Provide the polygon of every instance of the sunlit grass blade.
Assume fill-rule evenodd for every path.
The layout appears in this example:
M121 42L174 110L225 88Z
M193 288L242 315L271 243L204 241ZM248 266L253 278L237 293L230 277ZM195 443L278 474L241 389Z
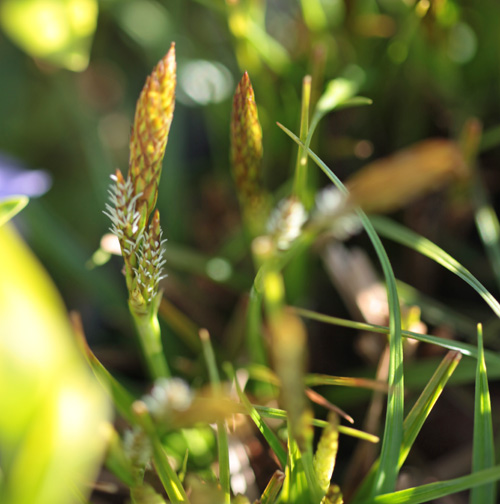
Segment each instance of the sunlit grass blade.
M86 359L95 376L105 389L111 396L118 411L122 416L126 420L132 425L136 422L132 413L132 405L136 399L121 385L101 363L90 348L85 337L81 320L78 314L72 312L71 320L77 339L77 343Z
M217 421L217 428L218 459L219 465L219 478L222 489L224 493L224 500L226 504L230 504L231 499L230 478L229 453L229 447L226 421ZM211 383L215 393L219 396L222 392L221 385L215 357L209 334L206 329L202 329L199 334L202 345L203 352Z
M308 374L305 378L305 382L307 386L332 385L349 387L364 388L386 392L388 391L387 383L375 380L359 378L332 376L320 374Z
M480 237L484 245L486 252L494 273L497 285L500 289L500 224L496 213L490 201L486 191L481 181L475 179L473 190L473 197L475 204L475 220L477 229Z
M288 462L285 469L285 479L283 485L283 489L280 498L280 502L286 504L306 504L319 501L313 501L308 487L309 487L302 460L301 454L296 442L289 435L288 446Z
M285 475L282 471L278 470L274 472L272 477L261 496L259 502L261 504L274 504L276 501L283 485Z
M133 406L136 423L139 423L149 437L151 443L153 454L153 462L160 480L172 504L188 504L189 500L177 474L171 466L166 453L157 433L146 406L142 401L136 401Z
M388 334L389 328L385 326L381 326L362 322L358 322L322 314L309 310L301 308L293 308L296 313L303 317L330 324L366 331ZM470 344L430 335L417 333L410 331L402 330L403 337L411 338L422 342L436 345L449 350L456 350L467 356L477 358L478 354L477 347ZM486 363L494 369L500 369L500 357L497 353L490 351L485 351L485 355Z
M394 488L398 474L397 463L402 437L403 414L404 404L403 363L403 354L401 330L401 316L396 283L390 262L378 235L368 217L361 209L357 207L356 212L376 251L385 277L389 309L389 325L390 329L389 338L390 351L389 376L389 389L385 427L381 451L381 462L374 489L374 494L390 491ZM348 195L348 191L341 181L319 157L312 151L304 146L310 156L313 160L342 193ZM283 126L279 125L281 129L297 143L303 145L293 133Z
M250 402L242 390L238 382L231 364L225 362L224 366L224 370L234 384L239 398L242 404L261 433L269 445L276 456L282 468L286 468L287 458L286 450L283 447L281 442L271 429L267 426L258 410Z
M422 311L422 317L425 321L435 325L445 325L453 329L469 339L476 336L471 336L476 330L476 322L471 318L465 314L433 298L427 296L413 287L400 280L397 280L398 291L401 299L408 305L416 305L420 307Z
M377 496L364 501L359 504L422 504L458 492L500 480L500 465L454 479L436 482L400 491Z
M380 441L379 437L347 426L339 425L338 427L339 433L367 441L373 443L377 443ZM262 417L283 420L287 420L287 415L286 411L277 408L273 408L260 405L253 405L254 408L260 413ZM328 421L317 419L312 419L310 424L316 427L324 428L328 426Z
M401 468L406 459L411 448L416 438L434 405L438 399L446 384L456 368L461 358L461 353L453 351L448 353L438 367L405 419L403 426L403 440L398 463L398 467ZM353 504L362 502L369 497L371 488L374 482L378 462L377 460L359 488L353 501Z
M493 467L495 460L491 405L486 367L484 356L482 327L480 323L477 330L478 338L478 354L476 378L475 403L473 447L472 470L475 472ZM470 503L493 504L496 502L496 485L493 483L476 487L471 491L470 498Z
M433 260L455 274L470 285L484 300L489 305L496 315L500 317L500 305L491 293L464 267L457 261L443 250L429 240L405 227L387 218L373 215L370 219L378 233L392 240L415 250Z

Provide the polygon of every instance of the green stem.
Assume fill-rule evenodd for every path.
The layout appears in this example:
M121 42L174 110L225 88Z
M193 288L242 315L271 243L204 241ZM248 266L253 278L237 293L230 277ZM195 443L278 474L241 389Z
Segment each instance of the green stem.
M308 186L308 157L307 150L300 146L299 145L296 167L294 185L294 193L306 208L310 206ZM300 130L300 139L305 145L307 140L309 131L309 116L311 92L311 76L308 75L303 78L302 95L301 117Z
M155 309L145 313L138 313L129 301L130 310L139 335L139 339L151 378L156 379L162 377L169 377L170 373L166 359L163 350L161 339L161 333L157 315L157 310Z
M230 504L231 500L230 474L229 451L229 444L226 421L217 421L217 435L218 447L219 469L219 478L222 489L224 493L224 504ZM209 334L207 330L202 329L199 333L202 345L203 352L212 386L215 393L220 396L222 393L222 389L214 352L211 343Z

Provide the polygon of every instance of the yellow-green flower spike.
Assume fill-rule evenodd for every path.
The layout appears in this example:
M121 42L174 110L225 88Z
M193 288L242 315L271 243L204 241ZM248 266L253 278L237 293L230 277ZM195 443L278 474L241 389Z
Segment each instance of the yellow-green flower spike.
M262 129L259 122L254 93L248 73L245 72L236 89L233 100L231 123L231 159L234 178L241 206L248 225L257 233L256 228L262 224L262 218L266 208L266 197L262 188L262 174L261 165L263 153L262 136Z
M328 424L324 429L319 442L314 458L314 468L321 487L325 493L330 487L330 482L333 472L335 464L338 447L338 440L339 434L338 427L339 421L338 417L335 413L331 412L328 418Z
M138 204L139 211L142 205L146 206L146 219L152 212L156 203L164 153L173 116L175 101L176 74L175 46L172 42L171 48L165 56L157 65L147 79L137 103L133 127L130 142L129 177L132 182L135 195L139 195Z

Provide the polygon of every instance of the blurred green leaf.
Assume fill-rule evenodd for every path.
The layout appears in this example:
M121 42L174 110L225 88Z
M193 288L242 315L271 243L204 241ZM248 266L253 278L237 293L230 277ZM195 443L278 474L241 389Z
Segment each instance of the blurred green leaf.
M22 502L37 504L64 504L73 502L74 488L88 491L88 483L95 474L105 446L103 426L109 417L109 406L104 393L86 366L74 342L74 335L63 304L49 278L19 237L9 226L3 226L0 230L0 332L0 409L4 414L0 415L0 435L1 469L4 477L0 482L0 501L4 504L18 504Z
M97 0L4 0L0 6L0 21L4 30L15 43L33 57L43 59L52 64L76 71L83 71L88 65L91 42L97 25L98 5Z
M14 196L0 201L0 227L8 221L23 209L29 202L29 198L25 196Z

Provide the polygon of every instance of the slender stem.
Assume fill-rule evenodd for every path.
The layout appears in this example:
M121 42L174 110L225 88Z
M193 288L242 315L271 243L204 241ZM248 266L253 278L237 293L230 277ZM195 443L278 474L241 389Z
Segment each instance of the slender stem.
M230 504L231 498L230 475L229 448L229 443L227 431L226 421L217 421L217 435L218 447L219 469L219 478L222 489L224 493L224 504ZM206 362L211 383L215 393L221 395L222 389L215 356L208 331L204 329L200 329L199 335L201 340L204 357Z
M307 152L303 147L299 146L296 167L294 185L294 193L307 208L309 203L308 198L308 156ZM311 92L311 76L308 75L303 78L302 95L301 120L300 127L300 140L305 144L308 137L309 127L309 116Z
M129 302L130 309L139 335L139 339L150 375L154 379L162 377L169 377L170 373L167 362L165 357L161 340L161 333L157 315L157 310L145 313L138 313Z

